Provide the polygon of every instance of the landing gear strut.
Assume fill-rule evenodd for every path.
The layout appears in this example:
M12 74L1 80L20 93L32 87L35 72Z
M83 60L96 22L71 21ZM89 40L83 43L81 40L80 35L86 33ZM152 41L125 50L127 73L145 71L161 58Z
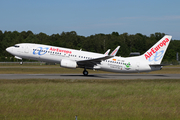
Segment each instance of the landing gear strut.
M83 75L86 76L88 75L88 71L85 69L84 68Z

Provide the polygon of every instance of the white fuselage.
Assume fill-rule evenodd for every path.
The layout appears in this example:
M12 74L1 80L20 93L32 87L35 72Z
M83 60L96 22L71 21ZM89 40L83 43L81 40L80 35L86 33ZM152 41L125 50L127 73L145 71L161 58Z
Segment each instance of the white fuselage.
M22 58L28 59L41 61L55 63L61 64L61 61L64 60L70 60L78 62L79 61L84 61L99 58L106 56L103 54L96 53L78 50L71 49L59 47L52 46L39 44L23 43L20 44L16 44L15 46L9 47L6 49L7 51L15 56ZM95 65L91 68L86 68L89 69L101 70L105 71L125 73L140 72L146 72L150 71L159 70L161 69L161 66L150 66L147 61L142 60L144 56L130 57L125 58L123 57L118 57L114 56L114 57L104 60L103 60L98 64ZM76 67L80 67L82 66L78 66Z

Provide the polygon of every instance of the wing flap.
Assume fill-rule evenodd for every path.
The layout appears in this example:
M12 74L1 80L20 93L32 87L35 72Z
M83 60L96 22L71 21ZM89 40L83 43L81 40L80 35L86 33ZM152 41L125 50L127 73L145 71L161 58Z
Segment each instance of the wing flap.
M81 67L90 67L91 68L98 64L100 64L101 61L109 59L115 56L106 56L102 57L93 59L85 60L77 61L78 66Z

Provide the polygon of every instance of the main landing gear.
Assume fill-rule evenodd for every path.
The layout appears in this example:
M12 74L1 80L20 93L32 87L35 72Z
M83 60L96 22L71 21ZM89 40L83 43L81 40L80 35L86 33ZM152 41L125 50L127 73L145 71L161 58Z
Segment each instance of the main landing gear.
M88 71L85 69L84 68L83 75L86 76L88 75Z

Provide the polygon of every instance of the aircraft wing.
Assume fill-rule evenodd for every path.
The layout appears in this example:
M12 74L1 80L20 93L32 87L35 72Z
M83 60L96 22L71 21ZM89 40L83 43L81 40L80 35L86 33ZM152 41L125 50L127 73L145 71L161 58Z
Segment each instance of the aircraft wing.
M101 63L100 62L103 60L106 60L115 56L105 56L103 57L92 59L87 60L77 61L78 66L81 67L92 68L96 65Z

